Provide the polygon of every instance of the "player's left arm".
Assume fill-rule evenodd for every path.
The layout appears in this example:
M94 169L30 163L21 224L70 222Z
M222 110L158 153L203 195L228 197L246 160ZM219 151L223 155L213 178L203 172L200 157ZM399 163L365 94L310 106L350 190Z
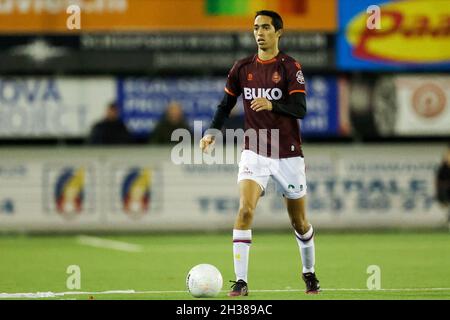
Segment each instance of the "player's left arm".
M303 119L305 116L307 111L306 104L305 80L301 68L301 66L297 61L289 59L284 63L286 82L287 80L287 91L290 97L282 102L278 101L271 101L265 98L260 98L254 99L251 103L251 107L254 111L258 112L266 110L279 114L297 119Z
M279 102L272 102L265 98L258 98L253 100L250 107L255 111L258 112L265 110L271 111L275 113L283 115L297 119L303 119L307 112L306 105L306 98L304 93L300 92L295 92L290 95L287 101L283 103Z

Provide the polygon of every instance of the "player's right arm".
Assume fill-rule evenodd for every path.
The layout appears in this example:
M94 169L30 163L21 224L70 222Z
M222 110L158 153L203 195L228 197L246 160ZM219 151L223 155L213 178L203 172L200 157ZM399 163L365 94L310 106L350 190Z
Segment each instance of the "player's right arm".
M241 92L239 77L239 71L241 64L240 60L233 65L228 75L228 79L225 88L225 93L223 98L221 102L218 106L209 129L214 129L221 130L226 119L228 118L231 111L236 104L237 99ZM214 136L210 134L206 134L200 141L200 147L203 152L207 151L208 146L214 143Z
M237 97L227 92L225 92L224 96L221 102L218 106L213 118L212 122L209 129L216 129L221 130L226 119L228 118L231 111L235 105L237 101ZM200 147L203 152L207 151L208 146L214 143L215 136L210 134L206 134L200 141Z

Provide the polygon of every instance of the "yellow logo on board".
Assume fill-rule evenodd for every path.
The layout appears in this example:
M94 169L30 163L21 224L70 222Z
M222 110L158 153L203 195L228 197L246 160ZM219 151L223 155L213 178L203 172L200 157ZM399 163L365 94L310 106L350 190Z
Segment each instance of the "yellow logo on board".
M381 29L369 29L366 25L368 16L365 10L352 19L347 26L346 33L346 38L352 46L352 53L355 57L366 60L384 62L407 63L441 63L450 62L450 6L445 6L444 2L426 1L400 1L381 5Z

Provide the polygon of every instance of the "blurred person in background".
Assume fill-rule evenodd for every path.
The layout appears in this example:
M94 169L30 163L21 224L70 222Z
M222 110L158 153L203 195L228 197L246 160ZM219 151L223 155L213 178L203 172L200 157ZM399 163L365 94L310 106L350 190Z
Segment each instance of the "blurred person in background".
M447 216L447 220L450 228L450 145L449 145L442 161L438 169L436 177L436 181L437 199L440 204L447 208L448 212Z
M120 117L120 112L118 104L116 102L112 102L107 106L105 117L101 120L96 123L92 128L88 139L88 143L94 145L102 145L123 144L127 144L133 142L133 140L127 128L123 122Z
M177 101L173 101L169 103L166 111L156 126L151 134L150 139L150 143L159 144L166 144L177 143L171 141L171 136L173 131L177 129L184 129L189 131L191 135L193 134L192 130L188 124L185 118L183 110L181 104Z

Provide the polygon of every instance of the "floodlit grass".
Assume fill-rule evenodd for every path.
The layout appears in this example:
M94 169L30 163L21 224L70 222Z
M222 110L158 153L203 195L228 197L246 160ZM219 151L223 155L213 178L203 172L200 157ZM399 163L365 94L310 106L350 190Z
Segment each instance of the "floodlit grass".
M216 299L231 299L226 296L229 286L228 280L234 280L231 234L159 234L153 235L119 236L98 236L104 238L137 245L140 251L123 251L115 249L89 246L81 243L78 236L0 236L0 298L12 298L1 294L48 292L69 294L46 297L52 299L161 299L170 300L193 299L185 290L185 278L190 268L199 263L211 263L220 269L224 279L223 291ZM315 240L316 246L316 271L323 290L319 295L304 295L304 284L300 278L301 270L300 256L293 233L267 233L254 230L253 242L250 254L249 279L250 296L237 299L287 300L300 299L450 299L450 235L444 232L398 233L317 233ZM81 289L69 290L65 284L69 276L66 272L69 265L78 265L81 271ZM367 269L372 264L381 268L381 290L368 290L366 283L369 276ZM122 292L105 294L109 290L134 290L133 294ZM74 295L75 290L86 293Z

